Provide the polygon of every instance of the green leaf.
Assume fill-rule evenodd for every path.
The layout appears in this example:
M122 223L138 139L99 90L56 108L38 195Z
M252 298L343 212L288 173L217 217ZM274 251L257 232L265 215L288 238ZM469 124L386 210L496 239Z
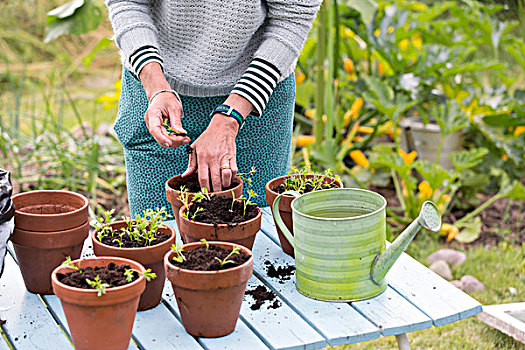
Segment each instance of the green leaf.
M458 64L449 69L445 69L442 74L444 78L445 77L453 76L457 74L471 73L473 72L493 70L504 70L508 68L504 64L491 62L481 61L477 61L472 61L468 63L464 64Z
M448 171L438 164L434 164L427 161L417 160L414 164L414 168L420 173L424 180L428 180L429 184L433 191L438 189L443 186L445 181L452 179L452 174Z
M470 243L476 240L480 236L481 232L481 220L479 216L476 216L473 220L468 222L461 225L462 228L455 238L458 242L465 243Z
M91 0L79 1L81 0L74 0L48 12L45 33L44 43L48 43L62 35L67 34L84 34L97 28L102 20L102 10Z
M358 11L361 15L363 22L368 26L372 22L373 18L378 6L376 1L372 0L347 0L346 5Z
M465 113L461 110L457 101L453 100L447 100L446 104L441 104L436 108L431 110L432 114L440 128L440 132L445 136L460 130L469 126L469 120Z
M525 126L525 118L515 117L517 116L511 116L507 111L506 113L496 114L498 115L483 116L482 118L484 123L491 126L503 127L520 126Z
M515 180L509 185L503 189L502 194L503 198L513 199L520 200L525 200L525 186L522 185L520 181L516 180Z
M454 152L449 155L451 161L458 172L461 172L465 170L476 166L482 162L485 155L488 154L488 149L484 148L473 148L469 150L458 151L460 152Z
M101 50L109 47L112 42L112 40L111 39L107 37L103 37L97 44L90 53L85 56L82 58L82 62L84 66L89 67L91 64L96 54Z

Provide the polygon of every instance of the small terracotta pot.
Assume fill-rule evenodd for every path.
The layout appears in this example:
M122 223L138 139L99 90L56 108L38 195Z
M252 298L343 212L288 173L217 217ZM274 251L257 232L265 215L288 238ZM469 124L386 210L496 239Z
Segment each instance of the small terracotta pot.
M197 242L204 238L208 241L220 241L234 243L247 247L248 249L252 249L256 235L259 231L261 227L261 219L262 215L261 210L257 208L258 213L256 217L244 222L232 224L221 224L217 225L193 221L183 216L187 209L183 207L179 210L179 232L186 243Z
M128 348L131 336L134 319L139 301L140 294L144 291L146 282L144 277L140 275L138 279L123 286L106 289L106 294L99 297L96 289L84 289L68 286L58 281L56 274L71 272L71 268L59 266L52 273L53 290L60 300L65 313L75 349L80 350L102 349L113 350L122 350ZM118 265L129 265L136 270L144 272L145 268L137 262L127 259L111 257L100 257L73 261L75 265L79 262L80 268L105 266L112 262Z
M56 191L41 190L35 191L20 193L11 197L15 208L15 226L20 229L28 231L41 232L55 232L75 228L84 224L88 219L88 200L82 195L73 192L65 191Z
M40 232L28 231L15 227L13 234L11 237L17 259L27 290L33 293L42 294L53 294L51 282L51 273L58 266L69 256L73 259L77 259L80 257L84 242L89 233L89 222L85 221L83 225L72 229L54 232Z
M167 180L165 186L167 198L168 202L171 204L174 216L180 233L179 210L183 205L181 201L177 199L180 195L181 192L177 190L182 184L183 186L187 179L183 179L180 174ZM239 177L235 177L232 181L239 184L233 188L229 190L224 191L212 192L212 194L224 196L228 197L232 197L232 189L234 193L236 198L241 196L243 192L243 180ZM189 202L193 199L193 193L189 193Z
M279 203L279 210L281 217L289 231L293 234L293 225L291 203L296 197L286 195L282 197ZM270 180L265 187L267 204L271 207L279 193L272 190L285 182L285 180L295 175L286 175ZM294 257L294 250L277 225L275 224L282 250L287 254ZM326 177L325 182L332 182L336 179ZM343 185L341 181L336 181L339 188L343 188ZM316 175L308 175L306 176L310 178L314 176ZM321 175L317 175L315 176L323 176Z
M122 248L110 246L102 243L97 239L97 235L98 231L94 231L91 236L95 256L112 256L125 258L133 260L141 264L147 269L151 269L157 276L156 278L146 282L146 287L144 292L141 296L138 310L141 311L155 307L160 303L165 281L165 272L163 264L164 255L170 250L171 245L175 243L175 230L167 225L158 230L171 236L168 240L152 246L136 248ZM109 224L114 230L118 230L128 225L123 221L119 221Z
M194 271L180 268L175 266L171 262L175 252L172 251L166 254L164 261L167 277L172 284L183 325L189 334L200 337L221 337L234 331L238 317L247 282L252 275L253 269L253 253L248 249L241 246L240 250L250 256L249 260L240 266L220 271ZM183 245L184 252L189 252L205 244L200 242ZM230 250L235 244L229 243L212 241L207 243Z

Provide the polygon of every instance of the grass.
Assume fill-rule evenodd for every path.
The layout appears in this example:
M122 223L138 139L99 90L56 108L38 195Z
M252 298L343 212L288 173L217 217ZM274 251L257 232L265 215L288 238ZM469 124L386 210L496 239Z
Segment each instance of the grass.
M503 242L496 246L491 247L477 246L467 247L464 251L468 257L464 264L452 267L453 278L458 279L467 274L475 276L485 285L486 290L470 294L484 305L525 301L525 243L521 246L513 246ZM411 333L407 336L413 349L461 349L465 350L500 349L523 349L523 345L504 334L487 326L475 317L471 317L454 323L439 327L435 327ZM448 244L439 243L432 237L425 237L423 232L409 247L408 253L425 264L426 257L436 250L442 248L451 248ZM387 349L398 348L394 337L381 337L380 339L358 344L326 348L332 350L355 349ZM509 287L514 287L517 292L514 296L509 292Z

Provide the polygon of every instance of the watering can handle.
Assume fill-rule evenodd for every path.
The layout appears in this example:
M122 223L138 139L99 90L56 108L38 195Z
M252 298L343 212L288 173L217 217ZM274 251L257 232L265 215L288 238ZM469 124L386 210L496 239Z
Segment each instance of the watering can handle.
M297 198L301 196L298 192L294 191L285 191L277 196L273 203L272 207L272 211L275 221L277 225L284 235L293 248L294 246L294 237L288 229L282 219L279 210L279 203L283 195L291 195Z

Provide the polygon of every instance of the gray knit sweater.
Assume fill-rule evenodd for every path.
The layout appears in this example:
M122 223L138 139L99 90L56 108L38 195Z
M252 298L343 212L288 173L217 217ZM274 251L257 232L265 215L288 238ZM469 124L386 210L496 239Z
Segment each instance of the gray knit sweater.
M282 80L292 73L322 0L110 0L106 0L110 18L115 34L115 41L121 53L123 65L137 76L146 63L155 61L161 64L170 85L181 94L193 96L211 96L224 95L234 92L247 98L261 114L278 81Z

